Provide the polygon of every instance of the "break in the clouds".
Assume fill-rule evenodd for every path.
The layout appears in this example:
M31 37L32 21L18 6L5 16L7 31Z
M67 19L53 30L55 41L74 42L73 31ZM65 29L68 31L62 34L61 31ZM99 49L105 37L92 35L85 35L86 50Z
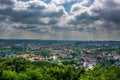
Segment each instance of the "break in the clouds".
M0 38L8 38L13 39L11 38L30 39L49 39L74 40L120 40L120 35L119 37L120 31L120 1L118 0L0 0Z

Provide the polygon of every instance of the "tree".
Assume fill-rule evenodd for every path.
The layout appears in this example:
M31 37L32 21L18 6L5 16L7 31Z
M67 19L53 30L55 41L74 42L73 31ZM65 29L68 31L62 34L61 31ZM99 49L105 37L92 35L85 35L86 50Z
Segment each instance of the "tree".
M19 78L16 72L12 71L8 71L4 70L3 71L1 79L4 80L18 80Z

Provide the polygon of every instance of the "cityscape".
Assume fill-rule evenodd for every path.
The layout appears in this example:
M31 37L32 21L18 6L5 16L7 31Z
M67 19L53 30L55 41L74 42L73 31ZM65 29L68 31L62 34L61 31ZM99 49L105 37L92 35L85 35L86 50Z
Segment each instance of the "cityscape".
M120 67L120 42L118 41L67 41L49 40L14 40L6 40L2 39L4 40L0 40L0 56L1 54L0 58L2 59L11 57L15 57L19 58L20 57L25 58L31 61L32 62L37 61L35 60L41 61L43 60L51 62L57 64L55 63L59 64L70 65L74 67L76 69L80 67L84 67L86 69L93 69L96 65L100 63L103 64L109 63L110 65L114 65L113 64L119 67Z
M108 69L113 69L120 70L120 41L85 41L59 40L39 40L13 39L0 39L0 65L1 69L8 70L12 70L16 72L17 73L16 76L17 75L21 73L22 70L28 77L24 77L22 78L26 80L30 78L30 80L33 80L34 77L39 79L36 80L49 80L44 78L46 77L35 76L35 74L41 75L40 74L42 73L33 72L29 72L28 74L25 72L30 67L30 71L33 68L35 67L36 68L40 67L40 69L45 69L45 73L46 72L46 68L44 68L46 65L48 71L50 66L51 67L50 69L51 72L51 68L56 72L55 67L56 69L55 65L59 67L56 68L62 70L61 69L60 67L64 68L63 69L63 71L70 68L72 71L73 69L73 73L70 72L68 74L67 72L63 73L60 74L60 72L59 70L60 78L58 77L57 72L55 75L54 72L50 73L48 72L46 76L51 75L53 75L49 78L52 80L53 77L56 80L56 79L63 79L63 77L62 75L65 74L69 76L73 76L68 78L65 76L66 79L73 79L71 80L78 79L76 80L80 79L81 80L82 78L80 75L87 76L89 75L84 73L89 73L86 71L89 71L94 70L91 76L94 77L93 74L95 71L96 73L96 68L100 68L97 66L101 66L100 69L100 71L103 66L103 71ZM14 78L15 74L13 75L13 79L21 80L21 76L19 75L19 78ZM97 77L93 78L88 78L84 77L83 79L85 80L88 79L98 79ZM11 79L7 73L6 76L8 76L8 78L7 80ZM6 74L1 72L4 70L1 70L0 73L5 75ZM113 72L117 75L119 75L119 73ZM2 76L1 78L2 79L7 79ZM31 65L34 65L34 67L31 67L30 66ZM104 67L108 65L107 69ZM115 79L118 78L119 80L119 77L115 77ZM107 79L112 77L109 76ZM76 74L76 78L75 76L75 72ZM29 74L33 74L31 75L27 75ZM28 67L27 65L29 64L29 66ZM6 64L6 67L2 67L5 66ZM8 73L11 74L12 76L12 73ZM56 75L57 77L53 76ZM37 67L35 66L36 64L37 66ZM112 67L115 66L114 68ZM112 70L107 70L110 71ZM77 72L78 70L78 73L76 73Z
M0 0L0 80L120 80L120 0Z

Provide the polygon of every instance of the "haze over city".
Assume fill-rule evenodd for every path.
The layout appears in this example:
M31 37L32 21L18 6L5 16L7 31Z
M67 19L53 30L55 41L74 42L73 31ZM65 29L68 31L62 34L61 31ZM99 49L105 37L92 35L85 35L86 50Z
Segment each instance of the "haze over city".
M118 0L0 0L0 39L35 39L54 40L115 40L119 41L120 39L120 35L119 37L120 31L120 1Z

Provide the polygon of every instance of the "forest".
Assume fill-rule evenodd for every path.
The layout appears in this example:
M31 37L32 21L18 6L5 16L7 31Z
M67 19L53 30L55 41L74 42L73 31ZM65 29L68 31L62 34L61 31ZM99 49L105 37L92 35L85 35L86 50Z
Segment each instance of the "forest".
M120 80L120 68L114 65L110 66L109 64L101 65L103 64L97 64L95 68L91 70L92 69L88 70L85 70L85 69L81 67L77 69L74 69L73 66L69 65L57 64L46 61L39 61L31 62L28 60L24 58L18 58L12 57L14 58L7 58L1 61L0 62L0 80Z

